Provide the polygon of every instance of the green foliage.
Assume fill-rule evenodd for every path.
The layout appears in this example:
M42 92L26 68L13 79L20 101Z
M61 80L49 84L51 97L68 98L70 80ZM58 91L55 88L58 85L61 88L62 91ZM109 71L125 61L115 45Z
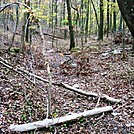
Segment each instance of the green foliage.
M20 48L14 47L13 46L10 50L11 53L19 53L20 52Z
M52 115L54 118L57 117L58 117L58 112L59 111L55 110Z
M66 19L64 20L63 20L60 22L64 25L68 25L68 20ZM72 21L72 25L75 25L76 23L76 21Z
M65 127L68 125L65 123L62 125Z
M54 126L49 126L49 130L50 132L54 132Z
M63 20L60 22L64 25L68 25L68 20Z
M78 121L77 123L80 124L84 122L85 120L84 116L83 118L82 116Z
M72 21L72 25L76 25L76 21Z
M27 120L27 115L25 113L21 115L21 119L25 121Z
M80 52L81 48L77 47L73 48L72 48L71 52L78 53L76 52Z
M33 18L34 18L39 21L45 20L49 20L49 18L45 15L43 13L42 9L36 8L34 8L31 12L31 17L30 18L32 22Z
M111 13L116 12L120 11L119 10L117 2L108 2L109 6L111 7L109 12Z
M29 29L34 29L32 30L37 29L37 25L36 25L29 26Z

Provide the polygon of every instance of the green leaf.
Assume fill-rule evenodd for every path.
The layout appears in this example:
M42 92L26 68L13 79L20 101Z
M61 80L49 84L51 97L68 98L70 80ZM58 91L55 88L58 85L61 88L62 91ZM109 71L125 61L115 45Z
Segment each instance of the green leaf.
M13 53L19 53L20 52L20 48L14 47L10 49L10 52Z
M62 20L61 23L64 25L68 25L68 20L64 19L66 20Z
M27 120L26 115L27 114L22 114L21 119L22 117L22 120L26 121Z
M68 126L66 125L68 124L63 124L64 127Z

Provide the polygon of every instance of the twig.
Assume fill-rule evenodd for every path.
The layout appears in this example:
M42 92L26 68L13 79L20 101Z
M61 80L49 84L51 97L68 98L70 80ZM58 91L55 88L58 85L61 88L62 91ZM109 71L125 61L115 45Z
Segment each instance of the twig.
M51 114L51 95L52 81L50 69L49 63L47 58L45 54L46 54L46 50L45 39L43 33L42 27L41 26L39 22L38 24L40 31L40 33L43 45L44 46L43 51L43 55L44 55L47 68L48 77L48 81L49 85L47 91L47 116L45 117L49 118Z
M123 107L127 104L129 103L127 102L117 108L113 110L115 111L114 112Z
M49 118L51 114L51 95L52 81L50 69L49 63L47 61L47 68L48 76L49 84L47 92L48 92L47 103L47 118Z
M98 100L95 107L98 107L100 100L101 96L100 98L100 93L98 93Z

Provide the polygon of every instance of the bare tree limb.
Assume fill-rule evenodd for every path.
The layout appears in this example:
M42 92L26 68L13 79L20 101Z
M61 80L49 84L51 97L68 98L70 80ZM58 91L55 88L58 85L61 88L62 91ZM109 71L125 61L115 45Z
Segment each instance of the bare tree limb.
M78 93L83 95L95 97L100 97L101 99L105 99L111 102L118 103L122 101L121 99L115 99L111 97L107 96L109 95L103 94L99 94L99 95L96 93L84 91L80 89L78 89L74 87L67 85L69 84L61 83L62 87L66 88L67 89Z
M78 119L78 118L90 116L102 113L104 112L113 111L113 110L112 106L105 106L107 107L96 108L91 110L85 111L81 113L71 113L71 115L67 115L65 116L52 119L45 119L41 121L38 121L26 124L17 125L11 124L9 128L12 131L22 132L27 131L33 130L41 128L45 128L43 127L47 128L52 125L55 125L71 121Z
M31 7L30 7L26 4L19 2L11 2L13 3L2 4L4 5L0 6L0 12L4 11L6 8L12 5L21 5L25 7L26 7L26 8L31 10Z

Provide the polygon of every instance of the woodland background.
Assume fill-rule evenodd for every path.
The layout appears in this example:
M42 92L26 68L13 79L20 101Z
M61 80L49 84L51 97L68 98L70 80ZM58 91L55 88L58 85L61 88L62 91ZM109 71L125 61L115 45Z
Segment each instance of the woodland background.
M0 86L0 133L4 134L21 132L33 134L53 133L58 134L63 133L72 134L76 134L80 133L87 134L91 133L96 134L100 133L104 134L119 133L123 134L130 133L134 133L134 46L134 4L133 0L87 0L5 0L1 0L0 3ZM27 123L33 123L30 127ZM60 122L63 118L65 121ZM38 122L36 121L44 121L45 122ZM21 124L25 125L23 128Z

